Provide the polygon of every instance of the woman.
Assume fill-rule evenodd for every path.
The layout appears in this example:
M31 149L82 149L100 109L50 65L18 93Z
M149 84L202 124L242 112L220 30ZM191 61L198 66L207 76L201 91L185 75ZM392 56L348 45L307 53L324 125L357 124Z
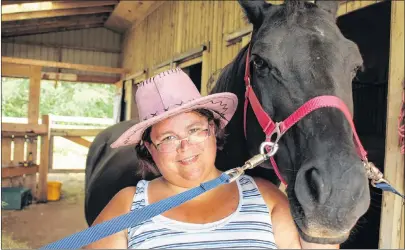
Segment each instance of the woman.
M202 97L189 77L180 68L164 72L140 84L136 94L136 101L141 122L132 127L113 143L112 147L135 145L139 160L139 167L143 176L149 172L160 176L149 182L142 180L133 187L127 187L116 194L99 215L93 224L97 224L185 191L217 177L222 174L215 166L216 153L224 141L224 128L235 112L237 105L237 97L231 93L221 93ZM268 181L243 175L234 182L216 188L196 198L138 225L105 238L88 246L88 248L250 248L337 248L339 245L320 245L307 243L300 239L289 210L288 200L284 194Z

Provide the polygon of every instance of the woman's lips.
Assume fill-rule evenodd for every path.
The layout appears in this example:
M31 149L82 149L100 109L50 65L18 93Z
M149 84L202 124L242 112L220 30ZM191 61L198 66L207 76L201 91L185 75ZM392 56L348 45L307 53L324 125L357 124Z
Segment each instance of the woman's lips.
M185 166L190 165L197 161L198 157L198 155L193 156L189 157L183 159L179 161L180 164Z

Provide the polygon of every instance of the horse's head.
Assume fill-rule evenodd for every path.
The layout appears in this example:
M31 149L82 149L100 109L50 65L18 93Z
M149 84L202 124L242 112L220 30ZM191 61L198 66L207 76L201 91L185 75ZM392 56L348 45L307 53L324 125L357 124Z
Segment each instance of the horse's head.
M251 84L264 109L274 121L282 121L310 99L322 95L332 95L341 98L352 112L353 108L351 83L357 68L362 65L362 59L357 46L342 35L335 21L339 1L317 1L313 3L298 1L288 1L282 5L274 5L261 1L239 1L253 27L251 43ZM290 202L292 214L302 237L307 241L319 243L341 243L347 239L352 228L360 217L367 211L370 199L368 182L362 162L356 153L351 127L342 112L335 108L322 108L311 113L285 133L279 143L280 148L276 156L276 160L283 176L288 182L287 192ZM263 139L263 134L254 114L250 110L247 115L247 129L248 145L250 149L257 147Z

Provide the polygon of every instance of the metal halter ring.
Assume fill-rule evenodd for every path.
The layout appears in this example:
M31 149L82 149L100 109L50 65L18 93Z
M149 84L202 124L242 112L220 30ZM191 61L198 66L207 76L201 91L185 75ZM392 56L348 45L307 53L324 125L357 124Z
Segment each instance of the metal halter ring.
M277 152L279 148L279 145L277 143L273 142L266 142L268 141L261 143L260 148L260 153L264 155L265 155L270 158L270 157L274 156ZM271 149L266 153L265 151L266 147L270 147Z

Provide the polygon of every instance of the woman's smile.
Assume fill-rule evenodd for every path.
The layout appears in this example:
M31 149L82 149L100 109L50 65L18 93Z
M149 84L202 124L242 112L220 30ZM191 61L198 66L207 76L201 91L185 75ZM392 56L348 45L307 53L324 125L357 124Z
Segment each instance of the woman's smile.
M195 155L193 156L184 158L178 161L182 166L186 166L190 165L194 163L198 160L199 156L200 155Z

